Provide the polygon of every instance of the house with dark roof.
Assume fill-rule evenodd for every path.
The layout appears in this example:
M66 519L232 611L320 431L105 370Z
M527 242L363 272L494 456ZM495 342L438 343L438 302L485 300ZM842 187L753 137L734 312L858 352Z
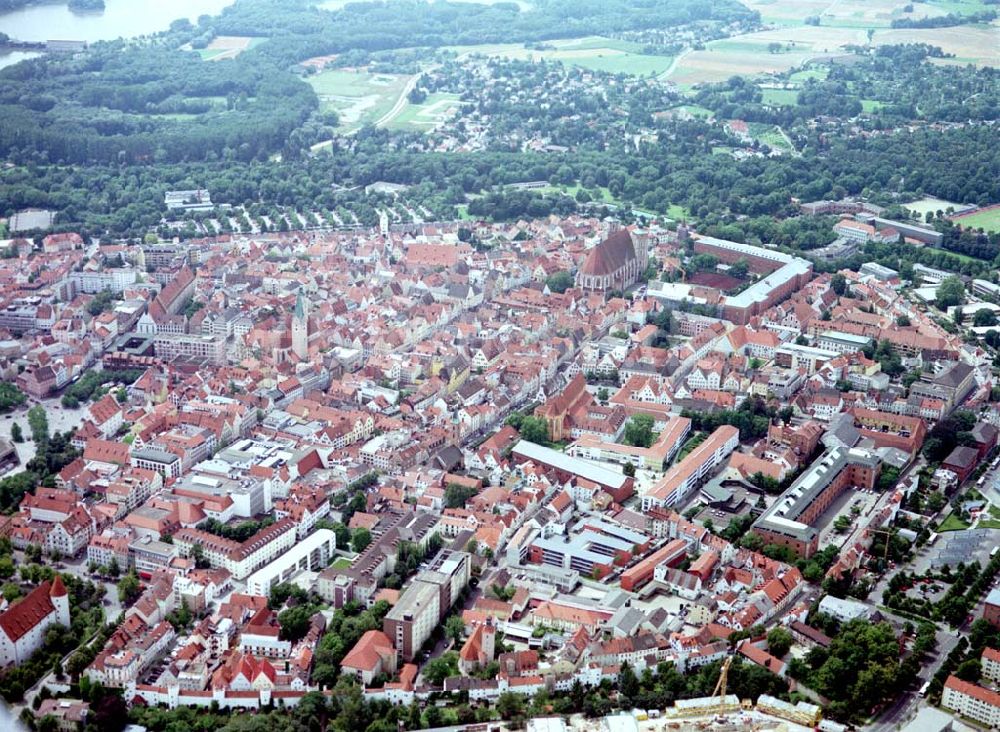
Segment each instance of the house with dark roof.
M959 483L963 483L975 469L979 462L979 452L975 447L957 446L945 459L942 464L942 467L955 473L959 479Z

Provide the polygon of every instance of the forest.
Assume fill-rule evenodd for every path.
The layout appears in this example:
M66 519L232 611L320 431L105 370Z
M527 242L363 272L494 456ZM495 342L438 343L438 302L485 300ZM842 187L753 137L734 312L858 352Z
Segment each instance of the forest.
M697 0L669 0L652 4L634 0L590 1L542 0L527 14L510 2L491 5L414 2L352 3L337 11L322 10L307 0L240 0L216 17L203 16L198 27L183 19L148 44L137 44L121 40L99 43L82 56L37 58L0 70L0 155L51 163L87 164L154 163L203 160L265 160L272 152L295 153L285 147L293 131L303 126L319 108L316 94L290 68L313 56L335 53L479 43L532 41L659 25L678 25L696 20L752 18L754 14L732 0L704 4ZM206 62L194 51L219 34L269 37L265 43L221 63ZM313 124L314 135L295 139L298 150L331 135L331 131Z

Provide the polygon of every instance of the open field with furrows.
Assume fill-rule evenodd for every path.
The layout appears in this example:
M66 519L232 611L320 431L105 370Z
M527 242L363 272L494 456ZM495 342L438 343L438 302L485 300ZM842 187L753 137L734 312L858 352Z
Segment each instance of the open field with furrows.
M735 75L755 75L784 72L811 62L843 55L845 45L867 45L867 32L863 28L798 26L777 28L738 36L709 43L706 49L688 53L682 56L667 78L678 85L723 81ZM871 42L876 45L891 45L905 43L925 43L939 46L946 52L957 57L940 61L944 63L974 63L982 65L1000 66L1000 26L994 24L932 29L877 29ZM781 52L773 53L769 47L773 43L782 44Z
M934 29L894 29L875 32L874 41L878 45L916 43L924 43L941 47L947 53L955 55L954 59L931 59L936 63L944 63L973 64L985 66L1000 66L1000 26L995 22L989 25L960 26Z
M305 78L313 87L324 109L336 111L340 118L340 130L345 131L358 129L367 124L374 123L391 110L405 88L410 78L404 75L374 74L362 70L338 69L325 71Z
M477 54L523 60L549 60L592 70L641 76L661 74L669 69L673 61L672 57L641 54L641 44L615 39L594 36L584 38L547 41L544 45L552 47L540 50L527 48L522 44L491 44L475 46L458 46L451 49L461 54Z
M808 17L818 17L822 26L837 27L889 27L892 21L905 18L916 20L931 17L939 17L951 13L966 15L982 11L988 7L980 0L929 0L925 2L910 2L906 0L821 0L748 0L745 5L760 12L763 22L782 25L799 25ZM913 8L909 13L905 11L906 6Z
M435 128L450 117L460 105L458 95L446 93L429 94L427 98L422 104L409 104L395 117L386 126L391 129L425 132Z
M218 36L205 48L197 51L204 60L218 61L230 58L234 58L244 51L264 42L267 38L259 37L233 36Z

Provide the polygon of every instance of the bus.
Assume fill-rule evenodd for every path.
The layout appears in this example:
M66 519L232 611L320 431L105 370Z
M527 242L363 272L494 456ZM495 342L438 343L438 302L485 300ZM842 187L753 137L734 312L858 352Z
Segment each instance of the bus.
M1000 546L996 546L991 550L990 555L991 558L995 557L1000 550Z
M932 546L938 538L938 534L936 532L932 532L929 537L926 543L927 546Z
M918 693L921 698L926 698L930 685L930 681L926 681L921 687Z

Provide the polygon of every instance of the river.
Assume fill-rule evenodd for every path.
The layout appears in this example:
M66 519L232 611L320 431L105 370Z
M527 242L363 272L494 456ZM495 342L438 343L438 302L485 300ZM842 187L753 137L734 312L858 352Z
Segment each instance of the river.
M177 18L188 18L193 21L203 14L216 15L224 8L232 4L233 0L105 0L105 10L95 12L73 12L63 3L48 3L33 5L0 15L0 31L17 40L26 41L67 40L82 40L90 42L134 37L165 30ZM20 51L0 52L0 68L39 54Z

